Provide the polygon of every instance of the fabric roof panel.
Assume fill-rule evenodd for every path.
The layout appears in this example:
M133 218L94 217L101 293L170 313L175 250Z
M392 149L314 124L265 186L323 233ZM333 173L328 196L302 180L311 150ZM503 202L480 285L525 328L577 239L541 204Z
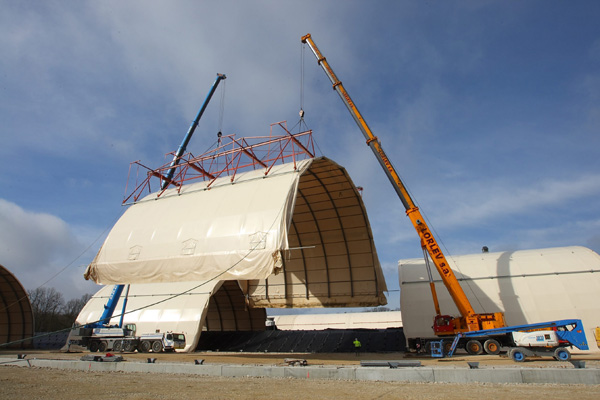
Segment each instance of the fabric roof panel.
M250 282L248 295L252 305L259 307L313 307L330 306L347 307L387 304L383 293L386 289L365 210L360 195L344 169L326 158L315 159L305 174L301 175L289 236L290 247L297 246L301 248L290 252L283 262L283 274L273 275L266 280L254 280ZM361 279L357 281L354 272L357 267L371 269L371 274L360 272ZM304 283L305 287L298 286L297 282ZM372 281L366 282L367 276Z
M32 338L34 334L34 320L32 307L25 289L13 274L0 264L0 343L4 344L14 342L10 347L15 348L27 348L32 346L32 340L23 340L28 338Z
M266 178L247 180L243 176L232 184L221 183L203 191L205 182L185 186L180 195L175 188L168 191L159 199L152 195L130 207L113 228L96 258L88 268L85 275L99 283L142 283L207 280L216 277L222 280L266 277L279 267L280 260L274 255L287 247L287 232L299 177L303 170L311 163L307 161L299 164L299 168L296 172L291 164Z
M221 282L215 281L211 282L174 282L154 284L131 284L124 317L124 324L136 324L136 334L153 333L158 330L162 332L171 331L186 334L186 345L184 351L192 351L196 347L200 334L200 328L204 320L209 299L213 292L218 289ZM113 287L111 284L100 289L88 302L81 311L76 320L77 324L84 325L98 321ZM124 296L118 301L115 313L110 321L110 325L118 325L123 306Z
M233 185L220 178L208 191L203 183L183 186L180 194L176 189L169 190L158 199L153 195L131 206L115 226L92 264L88 268L86 275L100 283L120 283L198 281L210 279L250 281L246 294L250 305L269 307L319 306L324 304L340 306L386 305L384 293L386 288L365 209L359 194L345 170L327 158L322 157L299 162L297 171L288 163L265 177L263 171L238 174ZM373 269L371 276L375 283L365 290L361 289L362 282L354 282L352 270L356 267ZM313 270L322 271L328 280L323 287L313 288L309 272ZM308 287L297 291L294 286L292 298L286 298L286 293L292 293L291 285L304 280ZM339 298L331 281L347 281ZM370 301L365 295L352 301L353 291L364 293L372 289ZM311 293L326 296L327 300L311 298ZM300 291L304 299L298 303L294 300Z

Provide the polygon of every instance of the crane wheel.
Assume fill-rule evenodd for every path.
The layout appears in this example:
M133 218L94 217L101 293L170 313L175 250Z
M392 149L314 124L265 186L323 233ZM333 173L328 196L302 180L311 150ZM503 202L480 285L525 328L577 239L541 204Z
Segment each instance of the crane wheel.
M152 343L152 350L154 353L158 353L162 351L163 350L163 346L161 341L155 341L153 342Z
M104 352L106 351L108 347L108 343L107 342L103 340L104 341L100 341L98 345L98 351L100 352Z
M130 352L134 351L134 346L132 341L130 340L123 340L122 347L122 351L125 352Z
M469 341L468 341L465 347L466 350L468 354L475 355L479 355L483 353L483 347L481 343L477 340L471 340Z
M426 354L431 354L431 342L427 340L423 347L425 355Z
M89 345L89 351L92 352L97 352L99 348L99 342L97 341L92 341Z
M111 349L115 352L120 352L122 349L122 345L123 341L121 340L116 340L113 345L113 349Z
M492 355L496 355L500 353L500 345L498 341L494 339L489 339L484 342L484 349L486 353Z
M144 353L148 353L150 351L151 347L151 342L146 340L145 340L141 342L139 346L139 351Z
M445 355L449 354L450 351L452 347L453 342L450 340L444 340L442 344L442 346L443 354Z

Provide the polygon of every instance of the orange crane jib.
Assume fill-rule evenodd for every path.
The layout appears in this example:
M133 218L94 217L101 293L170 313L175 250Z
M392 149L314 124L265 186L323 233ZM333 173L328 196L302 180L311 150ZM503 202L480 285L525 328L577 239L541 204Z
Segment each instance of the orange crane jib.
M333 88L339 95L364 136L367 144L371 149L387 176L404 206L407 214L420 238L430 279L430 285L436 313L434 320L434 332L438 335L453 335L459 332L505 327L503 313L488 313L476 314L440 247L395 169L392 163L385 153L378 138L374 135L363 117L331 67L314 42L310 34L302 37L301 41L309 47L331 82ZM432 260L443 282L460 313L460 317L441 315L434 282L429 269L429 257Z

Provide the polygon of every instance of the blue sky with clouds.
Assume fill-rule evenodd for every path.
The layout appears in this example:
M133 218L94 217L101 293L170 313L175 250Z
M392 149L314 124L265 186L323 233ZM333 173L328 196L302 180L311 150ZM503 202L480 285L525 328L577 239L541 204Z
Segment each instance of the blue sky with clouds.
M140 160L151 167L163 164L165 153L176 150L218 72L227 74L222 132L242 136L268 135L270 123L285 120L295 125L301 104L301 36L310 32L387 152L451 256L479 252L484 244L494 251L580 245L600 251L600 23L600 3L593 1L243 1L0 1L0 161L0 263L14 273L28 290L45 283L64 292L66 299L97 290L97 286L83 280L82 271L100 247L105 234L124 210L121 206L130 161ZM305 119L322 154L345 166L363 194L389 289L398 290L397 260L422 256L418 238L392 188L353 121L311 53L305 49L303 99ZM197 155L214 142L219 123L218 101L212 101L188 149ZM390 292L390 307L398 307L398 292Z

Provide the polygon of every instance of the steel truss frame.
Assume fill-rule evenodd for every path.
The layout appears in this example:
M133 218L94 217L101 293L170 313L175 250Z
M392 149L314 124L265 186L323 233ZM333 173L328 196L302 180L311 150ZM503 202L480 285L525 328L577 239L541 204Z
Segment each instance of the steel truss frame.
M293 134L288 130L286 120L270 124L270 136L249 137L237 139L234 134L221 136L218 141L217 146L198 156L188 153L183 154L171 179L167 177L168 171L173 167L171 162L163 165L156 169L152 169L142 164L140 160L132 162L130 166L123 204L136 203L141 197L153 192L154 182L157 182L157 197L161 196L166 190L173 186L180 190L183 185L192 181L209 181L207 189L219 178L229 176L232 183L237 173L251 170L264 169L264 176L269 175L274 165L293 162L296 169L296 162L309 158L313 158L315 154L312 136L312 129ZM134 180L132 192L127 195L131 180ZM275 129L284 132L281 134L274 134ZM176 153L172 152L166 156L172 156ZM131 176L135 169L135 179Z

